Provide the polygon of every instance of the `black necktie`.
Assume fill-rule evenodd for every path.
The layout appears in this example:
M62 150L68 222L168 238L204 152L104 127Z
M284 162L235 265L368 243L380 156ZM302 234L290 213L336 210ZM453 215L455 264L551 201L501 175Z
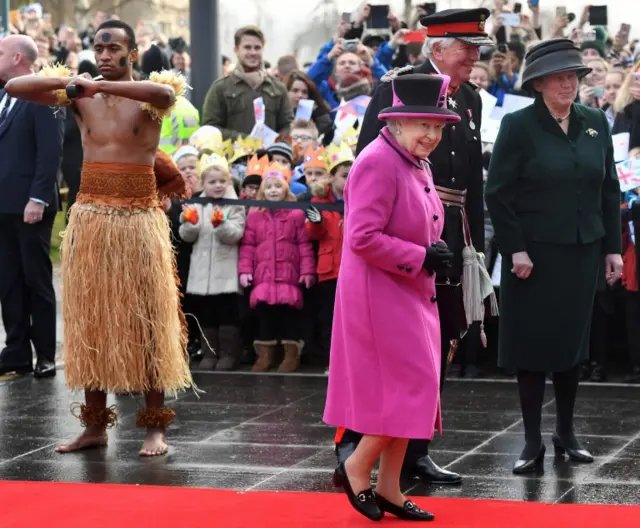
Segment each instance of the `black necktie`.
M7 117L10 109L11 105L12 98L8 96L7 95L4 106L0 112L0 126L3 124Z

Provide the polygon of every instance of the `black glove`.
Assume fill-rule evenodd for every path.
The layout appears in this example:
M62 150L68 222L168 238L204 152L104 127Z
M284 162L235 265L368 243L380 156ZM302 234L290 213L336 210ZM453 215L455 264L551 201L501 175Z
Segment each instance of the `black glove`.
M320 224L322 221L322 216L320 212L315 207L311 206L305 210L305 213L308 220L312 223L316 224Z
M429 247L426 248L426 254L423 266L424 269L431 273L437 272L451 267L451 262L453 258L453 254L445 243L439 242Z

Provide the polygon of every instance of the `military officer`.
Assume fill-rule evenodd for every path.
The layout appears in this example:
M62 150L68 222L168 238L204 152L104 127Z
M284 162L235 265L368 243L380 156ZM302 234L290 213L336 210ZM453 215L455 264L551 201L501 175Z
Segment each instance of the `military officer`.
M445 378L450 350L466 329L463 306L461 281L462 273L462 248L470 242L480 252L484 247L484 226L482 148L480 136L481 118L481 98L469 80L473 65L479 58L479 47L495 45L485 31L485 22L491 12L486 8L475 9L448 9L423 18L419 22L427 29L423 53L427 58L424 63L416 67L409 66L388 72L373 94L364 118L357 147L357 154L376 138L384 123L377 119L378 111L392 104L392 78L409 73L445 74L451 77L447 106L461 116L461 122L444 129L441 143L430 156L435 187L445 207L445 222L443 239L455 255L452 268L437 277L437 295L431 302L438 302L442 338L441 389ZM406 475L437 484L460 484L460 475L438 467L428 454L429 441L410 440L403 468ZM335 438L338 461L343 461L352 452L360 438L357 433L347 430L338 430ZM434 192L429 187L424 192Z

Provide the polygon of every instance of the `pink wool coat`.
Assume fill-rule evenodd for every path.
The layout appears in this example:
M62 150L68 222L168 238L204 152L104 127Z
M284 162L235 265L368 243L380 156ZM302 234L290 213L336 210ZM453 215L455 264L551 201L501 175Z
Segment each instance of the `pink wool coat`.
M300 280L304 275L315 275L315 261L312 247L305 230L305 213L301 210L289 210L285 209L267 210L252 209L247 218L245 230L240 246L238 270L239 274L253 274L253 286L250 298L250 306L254 307L261 302L272 305L285 304L301 309L303 302Z
M400 438L431 439L436 428L441 433L439 384L441 351L438 308L436 303L435 277L422 269L427 246L439 241L443 227L443 207L436 192L428 166L401 148L386 129L359 155L350 171L345 188L344 246L336 293L327 395L324 420L329 425L347 428L360 433Z

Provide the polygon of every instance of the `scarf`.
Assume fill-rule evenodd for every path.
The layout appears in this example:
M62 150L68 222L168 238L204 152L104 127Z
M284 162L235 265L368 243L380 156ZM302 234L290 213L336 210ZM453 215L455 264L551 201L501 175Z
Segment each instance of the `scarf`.
M242 66L238 65L232 73L248 85L252 90L256 91L263 82L265 80L266 74L264 70L248 71L243 70Z

